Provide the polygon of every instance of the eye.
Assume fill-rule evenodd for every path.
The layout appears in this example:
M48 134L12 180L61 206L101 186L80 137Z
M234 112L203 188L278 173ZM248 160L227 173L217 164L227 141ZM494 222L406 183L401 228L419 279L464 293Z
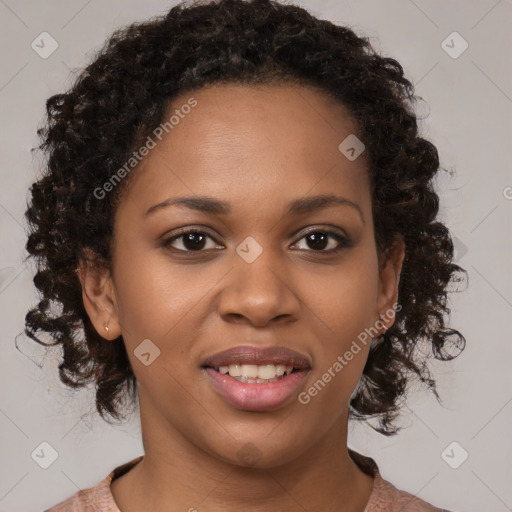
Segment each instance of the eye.
M317 230L308 233L299 240L306 240L306 245L313 249L313 252L328 253L335 253L341 248L347 248L352 246L352 243L349 238L336 232L328 230ZM300 250L308 250L308 247L299 247Z
M179 252L203 252L203 250L214 249L219 248L215 239L206 232L190 228L170 237L165 239L162 243L165 248L171 247ZM299 250L305 250L311 252L326 253L328 254L335 253L341 248L347 248L352 246L351 240L347 237L331 230L316 230L307 232L296 244L305 239L307 247L298 247ZM208 248L208 239L212 242Z
M216 242L211 236L204 232L192 229L188 229L178 234L164 240L163 243L164 247L172 247L178 251L185 252L200 252L204 249L214 249L218 246L214 243L213 246L207 247L207 238L215 242ZM180 248L172 244L178 240Z

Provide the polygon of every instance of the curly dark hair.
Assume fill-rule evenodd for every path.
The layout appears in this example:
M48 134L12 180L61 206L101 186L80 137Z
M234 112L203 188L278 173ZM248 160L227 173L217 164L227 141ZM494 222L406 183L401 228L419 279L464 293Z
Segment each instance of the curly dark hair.
M358 137L364 142L371 187L376 246L380 254L387 254L399 236L405 242L405 254L399 286L399 310L394 324L371 349L360 383L350 402L350 417L360 420L378 420L372 427L386 436L397 432L396 420L402 406L411 377L418 379L439 398L428 364L430 359L450 360L464 349L465 337L458 331L447 327L449 283L462 281L467 272L453 262L454 247L448 228L437 220L439 201L432 181L440 168L437 148L418 134L414 89L397 60L377 54L367 38L357 36L351 29L316 18L298 6L267 0L221 0L177 5L166 14L116 30L88 66L78 76L68 92L51 96L46 103L46 124L38 130L41 142L37 148L47 156L42 177L31 186L31 200L25 215L30 229L26 249L38 262L34 282L43 298L25 317L25 334L45 346L62 345L63 358L59 366L60 380L72 389L95 383L96 408L104 420L123 417L119 400L129 397L135 402L137 383L122 338L108 344L95 330L83 306L81 285L76 270L92 250L96 264L111 269L114 215L121 196L135 171L110 193L109 200L99 200L93 192L112 177L138 146L162 121L169 103L177 96L210 85L226 83L251 84L287 83L313 87L345 106L359 125ZM45 343L38 334L49 333L53 343Z

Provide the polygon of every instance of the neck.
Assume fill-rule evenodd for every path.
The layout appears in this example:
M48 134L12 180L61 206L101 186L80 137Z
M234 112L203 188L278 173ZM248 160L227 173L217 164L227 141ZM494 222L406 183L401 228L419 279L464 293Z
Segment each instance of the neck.
M344 512L361 512L370 498L373 486L373 478L363 473L350 457L347 448L347 418L341 418L339 423L335 424L328 434L296 457L281 464L266 468L244 467L222 460L193 444L168 423L151 417L151 421L141 420L145 455L143 459L129 472L113 482L111 488L115 501L122 512L158 510L177 510L207 512L234 512L242 509L252 512L261 512L273 509L285 512L303 509ZM141 418L150 417L144 415L141 403Z

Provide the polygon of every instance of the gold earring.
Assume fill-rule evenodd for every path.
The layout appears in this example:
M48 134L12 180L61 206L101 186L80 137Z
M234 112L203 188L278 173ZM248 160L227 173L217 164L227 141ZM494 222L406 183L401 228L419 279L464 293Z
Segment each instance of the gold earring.
M383 321L385 317L386 318L384 314L380 313L379 315L379 319L382 321ZM384 336L388 329L386 328L384 328L384 330L380 337L382 338Z
M105 330L108 332L109 331L108 322L105 326Z

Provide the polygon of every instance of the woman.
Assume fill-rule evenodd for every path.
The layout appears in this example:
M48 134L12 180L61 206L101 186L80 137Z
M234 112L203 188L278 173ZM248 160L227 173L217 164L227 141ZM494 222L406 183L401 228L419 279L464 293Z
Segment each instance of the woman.
M140 405L144 455L115 469L94 487L75 494L49 511L239 510L442 511L383 480L374 461L347 448L348 419L369 420L374 428L387 436L397 432L396 420L411 378L416 377L435 393L435 383L425 364L429 357L447 360L464 347L464 336L446 326L448 284L464 273L453 261L453 245L447 228L437 220L438 198L431 182L440 168L436 147L418 135L413 88L397 61L377 55L367 41L346 28L316 19L300 7L265 0L225 0L172 8L167 15L117 31L68 92L50 97L41 147L48 157L44 176L33 185L27 216L31 229L26 249L40 264L34 281L44 298L26 317L27 334L40 343L37 332L49 332L63 349L60 379L72 388L95 383L97 411L106 419L122 417L127 400Z

